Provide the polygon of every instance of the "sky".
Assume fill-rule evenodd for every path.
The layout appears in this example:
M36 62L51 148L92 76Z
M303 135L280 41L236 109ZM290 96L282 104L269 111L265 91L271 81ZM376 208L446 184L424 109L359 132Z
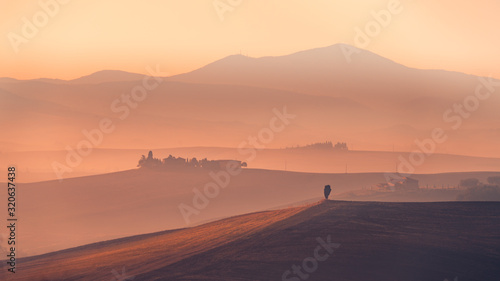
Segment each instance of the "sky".
M368 50L410 67L425 69L442 69L470 74L500 78L500 33L498 29L498 14L500 10L500 0L465 1L436 0L372 0L368 1L336 0L152 0L145 1L133 0L59 0L0 0L0 32L3 36L0 42L0 76L21 79L48 78L73 79L98 71L108 69L146 73L146 66L159 65L162 71L172 75L191 71L226 56L240 53L253 57L285 55L303 50L344 43Z

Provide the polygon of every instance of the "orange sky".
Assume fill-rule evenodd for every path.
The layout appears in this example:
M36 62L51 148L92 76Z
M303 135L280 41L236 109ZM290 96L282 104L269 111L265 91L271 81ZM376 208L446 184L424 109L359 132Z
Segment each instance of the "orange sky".
M44 22L44 11L37 0L0 0L2 4L0 11L0 33L4 35L0 45L0 77L11 77L25 79L44 77L51 78L73 79L102 69L117 69L145 74L145 66L160 64L165 72L175 74L190 71L225 56L241 52L252 57L289 54L297 51L340 43L355 44L355 27L363 29L372 18L370 12L385 9L392 0L353 1L345 0L244 0L231 11L224 13L224 21L221 21L213 5L214 0L151 0L147 1L129 0L75 0L57 4L58 10ZM411 67L452 70L478 75L500 77L500 33L498 29L499 0L466 1L401 0L402 12L392 16L391 22L372 38L366 49ZM31 39L23 36L24 17L32 23L35 14L40 26ZM17 45L17 54L11 42L13 38L26 40ZM238 2L237 0L218 0L223 3ZM57 0L39 0L43 3L53 3Z

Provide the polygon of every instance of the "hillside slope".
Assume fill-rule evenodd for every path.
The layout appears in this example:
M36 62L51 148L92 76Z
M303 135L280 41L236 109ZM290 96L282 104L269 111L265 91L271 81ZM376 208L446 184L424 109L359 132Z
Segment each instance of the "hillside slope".
M437 70L422 70L405 67L368 51L358 50L349 64L344 55L345 45L334 45L300 52L285 56L256 58L230 56L188 73L165 78L140 98L125 102L132 94L132 90L142 84L141 75L117 71L102 71L65 83L53 83L43 79L20 81L0 78L0 97L5 105L0 116L17 116L9 119L8 128L9 134L0 137L0 144L7 143L0 152L26 150L65 150L68 145L72 147L85 138L81 131L96 129L103 118L111 119L117 130L108 133L99 147L115 149L202 146L217 146L236 147L268 126L275 110L286 112L296 117L267 144L270 149L327 140L343 141L361 150L385 150L412 151L416 148L415 141L430 138L435 128L442 128L448 137L446 142L436 146L436 152L488 157L500 157L497 146L500 141L500 131L498 126L500 95L489 95L498 90L499 81L493 79ZM482 97L477 107L461 117L454 108L473 96L480 85L483 89ZM31 104L38 104L37 110L33 113Z
M109 280L118 274L138 280L302 280L294 274L282 275L296 265L303 267L303 261L307 259L310 267L318 265L307 273L302 268L302 274L307 274L307 280L398 280L409 281L454 279L463 280L498 280L500 269L500 203L459 202L439 203L391 203L323 201L312 205L281 210L256 213L234 217L196 227L105 242L21 260L16 280ZM315 263L311 259L315 252L323 260ZM331 245L328 251L323 247L324 243Z
M240 153L238 148L206 147L187 147L183 148L153 149L155 156L159 158L166 158L170 155L187 158L232 159L248 162L248 167L256 169L283 170L298 172L315 173L378 173L394 172L397 166L401 171L407 171L413 167L416 174L437 173L487 171L500 171L500 158L473 157L469 156L436 153L427 157L422 165L411 165L409 161L411 153L406 152L372 151L342 151L331 149L259 149L254 160L249 161L252 150L248 150L245 154ZM68 151L42 151L0 152L0 167L11 165L13 158L20 172L17 182L36 182L56 179L57 175L51 165L55 162L65 164ZM140 155L147 155L148 149L101 149L95 148L90 155L86 156L80 165L63 174L64 179L135 169Z
M250 169L244 169L239 175L232 177L225 188L220 188L219 195L208 200L208 204L197 213L192 213L186 221L179 208L181 203L194 207L195 189L203 193L205 185L216 182L206 169L186 169L188 170L170 171L133 170L122 172L68 179L61 181L50 181L19 185L18 197L22 204L18 209L18 214L22 221L23 230L18 234L23 243L17 254L23 257L50 252L105 240L191 226L221 218L270 209L296 202L322 197L324 184L333 185L332 198L336 198L337 194L362 189L385 181L384 174L380 173L352 174L319 174ZM486 177L499 176L499 172L472 172L468 173L434 174L430 175L413 175L419 181L421 186L455 186L463 178L477 178L486 183ZM456 196L421 199L420 194L409 195L404 199L379 201L437 201L454 200Z
M126 267L128 274L136 274L156 270L166 265L174 263L199 253L248 236L297 213L305 209L307 207L298 207L282 210L256 213L234 217L192 228L183 229L143 235L97 243L34 257L26 258L21 260L16 280L105 280L113 277L112 270L121 271L122 267Z

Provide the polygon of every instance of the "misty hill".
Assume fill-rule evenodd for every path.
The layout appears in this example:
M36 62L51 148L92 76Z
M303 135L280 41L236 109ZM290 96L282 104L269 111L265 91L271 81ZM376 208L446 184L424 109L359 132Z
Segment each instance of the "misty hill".
M385 203L363 202L323 201L318 204L280 210L255 213L233 217L195 227L103 242L20 260L22 268L16 276L20 280L105 280L122 276L132 277L136 280L291 280L299 274L307 274L307 280L339 280L343 281L386 280L418 281L433 280L496 280L500 272L500 238L497 234L500 230L500 203L459 202L441 203ZM300 273L293 273L293 266L300 266Z
M270 126L270 121L276 116L275 110L287 112L295 117L285 129L275 134L266 147L271 148L289 147L327 139L341 140L358 150L392 150L393 144L398 152L416 150L415 140L429 139L434 128L443 128L447 141L435 147L437 152L473 156L500 157L497 146L500 141L499 113L500 96L493 95L466 118L462 118L458 129L453 128L459 115L452 112L445 121L443 115L457 104L463 104L464 98L473 94L480 83L479 77L444 71L411 69L364 50L352 55L351 63L346 61L343 51L344 45L336 45L278 57L251 58L239 56L231 56L189 73L166 78L141 101L129 101L132 89L142 84L142 75L120 71L102 71L65 83L45 79L27 80L0 79L1 114L10 121L1 125L10 134L0 136L0 143L6 143L1 152L21 150L63 150L68 146L75 147L84 137L81 130L94 130L105 117L112 120L116 128L99 146L113 149L136 148L211 146L236 147ZM33 104L38 105L33 113Z
M123 95L128 94L138 83L134 81L95 84L61 85L37 82L11 83L0 85L5 92L36 102L43 101L59 104L68 110L77 113L85 113L88 118L80 119L72 114L66 114L64 118L59 118L59 112L40 106L39 110L43 112L33 122L42 130L48 126L59 126L65 128L50 131L59 135L58 141L64 144L76 143L82 139L82 129L90 130L99 126L99 121L105 118L111 119L119 129L107 136L106 141L113 148L127 148L141 146L160 147L191 146L225 146L236 147L252 134L257 134L263 127L268 126L271 118L275 117L274 109L281 112L286 111L297 116L296 121L275 137L274 145L285 145L292 139L301 139L312 138L318 130L327 130L343 116L355 114L352 118L353 124L339 124L338 129L367 125L361 121L369 117L375 122L379 119L364 105L342 98L318 97L266 89L240 86L210 85L200 85L171 82L164 82L148 94L146 99L139 103L134 103L135 109L122 101ZM47 134L37 135L37 142L33 142L24 128L23 119L12 119L12 136L8 139L14 140L21 144L31 142L32 150L51 150L64 149L63 145L54 143L53 138ZM22 105L10 106L15 102L7 97L4 101L6 108L5 115L15 114L22 116L29 113L29 109Z
M409 153L405 152L371 151L351 151L328 149L263 149L257 151L257 156L247 163L249 168L258 169L281 170L312 173L346 173L375 173L395 172L396 168L401 162L400 158L409 159ZM128 170L136 168L139 155L147 154L148 150L142 149L106 149L94 148L91 154L85 157L80 165L63 174L64 179L69 178ZM10 165L9 160L14 158L19 170L18 182L36 182L56 179L58 177L51 166L55 162L65 164L68 152L64 150L56 151L40 151L0 152L0 165ZM462 172L500 171L500 158L475 157L435 153L427 158L424 164L415 167L415 174L424 174ZM154 149L155 156L163 158L173 155L185 158L233 159L245 162L249 159L250 154L241 154L237 148L209 147L186 147L182 148ZM16 145L7 143L3 147L4 149ZM403 165L405 172L407 167Z
M63 150L67 145L74 146L82 139L82 130L96 128L103 118L111 118L117 129L107 136L101 147L113 148L210 146L236 147L269 126L274 110L286 111L295 116L287 128L274 135L267 148L289 147L327 139L343 140L359 150L390 150L394 144L397 151L410 151L416 148L415 141L429 138L435 128L442 128L449 138L435 149L441 153L464 154L472 156L500 157L496 146L500 141L499 112L500 96L493 95L466 118L462 118L459 129L455 129L457 114L452 112L446 119L442 116L456 104L463 104L465 97L472 95L481 83L478 77L446 71L411 69L361 49L353 55L350 63L346 61L343 51L344 45L335 45L278 57L251 58L239 56L231 56L189 73L166 78L140 102L127 103L126 97L137 86L142 85L138 74L116 71L103 71L66 83L55 83L43 79L23 81L0 80L4 116L18 116L9 120L10 135L0 136L0 141L20 144L10 150ZM20 97L40 105L36 114L31 113L31 107L15 101ZM63 107L55 109L41 102L48 102ZM25 130L28 125L37 130Z
M363 100L378 101L388 105L396 100L410 100L420 97L436 97L447 98L464 95L470 86L477 84L476 77L459 73L434 70L422 70L414 69L404 66L366 50L343 44L337 44L331 46L302 51L285 56L255 58L238 55L229 56L194 71L170 77L171 80L191 83L247 85L285 90L317 95L342 96Z
M95 84L111 82L130 81L139 81L143 79L144 75L142 74L132 73L124 71L116 70L104 70L100 71L75 79L67 81L74 84Z
M251 169L243 168L240 173L227 179L218 171L213 171L215 176L205 169L161 170L140 169L101 175L25 184L18 190L18 196L22 199L23 207L18 209L18 215L23 218L23 231L18 234L24 245L17 253L21 256L26 256L45 253L95 242L122 237L196 225L200 223L230 216L265 210L322 197L324 184L329 184L333 187L331 198L336 199L338 194L370 187L386 181L384 173L346 174L319 174ZM475 178L485 182L488 177L500 176L500 172L472 172L470 173L426 174L412 175L423 186L456 186L462 179ZM382 201L454 201L457 194L423 196L419 193L398 197L378 199ZM205 186L216 184L220 187L217 197L209 198L205 195ZM181 213L180 204L193 207L197 206L194 212Z
M412 142L416 137L421 138L420 134L399 129L403 126L425 127L432 128L444 126L450 128L443 120L443 114L455 104L461 104L466 97L475 94L477 86L481 84L478 77L455 72L440 70L423 70L406 67L365 50L342 44L303 51L283 56L254 58L237 55L227 57L191 72L174 76L170 80L193 83L242 85L249 85L297 92L309 94L348 98L368 106L381 115L389 114L393 120L399 120L398 124L385 125L372 128L369 139L375 142L390 136L397 141ZM496 95L481 103L480 107L459 131L467 131L470 137L468 144L482 142L478 137L482 135L484 139L499 137L499 128L492 120L499 120L500 116L492 104L497 108L500 103L500 97ZM480 119L484 120L483 126L475 122ZM468 146L465 141L460 141L462 147ZM354 50L354 53L346 58L346 54ZM482 131L486 127L490 127L490 132ZM495 80L497 92L499 80ZM453 132L455 138L459 138L457 132ZM383 131L391 129L389 135ZM458 146L453 145L456 154ZM408 140L403 136L413 136Z
M5 77L0 77L0 83L16 83L25 81L34 82L48 83L55 84L95 84L111 82L128 81L139 81L143 79L144 75L142 74L134 73L118 70L103 70L97 72L74 79L68 80L45 78L32 79L26 80L22 80Z

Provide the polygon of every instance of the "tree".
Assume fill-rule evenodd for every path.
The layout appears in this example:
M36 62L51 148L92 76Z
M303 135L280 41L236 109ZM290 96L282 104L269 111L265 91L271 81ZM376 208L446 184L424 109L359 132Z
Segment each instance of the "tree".
M467 178L469 179L465 179L461 180L459 185L462 187L469 188L475 187L478 186L479 182L479 180L475 178Z
M157 158L154 158L153 155L152 151L149 151L148 153L148 157L146 158L143 154L141 157L138 163L138 167L144 168L148 168L157 167L161 165L161 160Z
M334 147L334 149L341 150L348 150L348 148L347 143L343 142L337 142Z
M145 155L142 155L139 161L138 162L137 168L138 167L143 167L146 161L146 159Z
M206 158L204 158L200 160L199 163L200 167L207 168L208 166L208 159Z
M199 166L199 162L198 162L197 158L192 158L192 159L188 161L188 165L192 167L197 167Z
M456 200L461 201L500 201L500 187L495 185L479 185L474 187L469 188L461 192L457 196Z
M328 198L331 192L331 188L330 185L325 185L324 189L324 193L325 199L329 199Z
M488 177L487 180L489 184L500 186L500 176L491 176L493 177Z

